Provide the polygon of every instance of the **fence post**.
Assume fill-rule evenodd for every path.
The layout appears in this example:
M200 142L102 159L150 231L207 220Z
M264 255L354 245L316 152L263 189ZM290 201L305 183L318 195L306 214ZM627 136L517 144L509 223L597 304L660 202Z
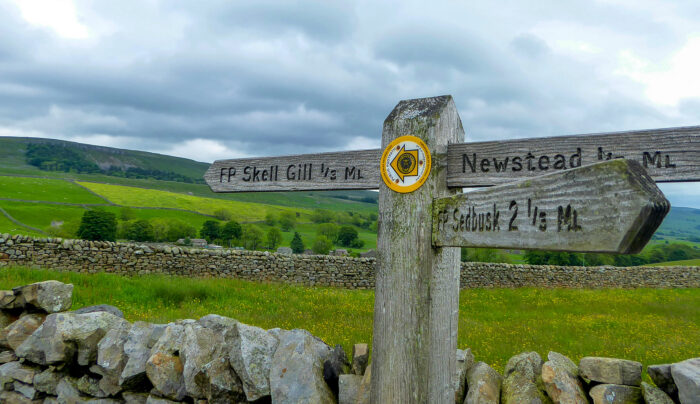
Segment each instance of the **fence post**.
M459 247L432 248L432 199L453 195L459 190L448 190L446 179L447 144L463 142L464 132L455 104L451 96L436 97L401 101L386 119L383 127L382 144L383 148L400 136L411 135L420 138L429 148L432 158L431 172L423 185L412 193L398 193L389 189L384 183L380 183L377 271L376 275L371 393L371 404L399 403L444 404L454 401L454 392L451 379L455 371L459 288Z

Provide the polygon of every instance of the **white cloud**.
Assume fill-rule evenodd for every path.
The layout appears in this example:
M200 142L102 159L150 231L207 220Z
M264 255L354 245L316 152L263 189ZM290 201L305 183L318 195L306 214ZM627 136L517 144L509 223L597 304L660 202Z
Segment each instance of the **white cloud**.
M76 8L74 2L70 0L13 0L15 4L19 7L22 17L30 24L49 28L56 32L61 37L73 39L83 39L89 37L89 33L88 28L79 21Z
M175 144L167 148L155 152L168 155L182 157L202 162L212 162L216 160L249 157L246 153L242 152L240 148L231 148L219 141L199 138L189 140Z

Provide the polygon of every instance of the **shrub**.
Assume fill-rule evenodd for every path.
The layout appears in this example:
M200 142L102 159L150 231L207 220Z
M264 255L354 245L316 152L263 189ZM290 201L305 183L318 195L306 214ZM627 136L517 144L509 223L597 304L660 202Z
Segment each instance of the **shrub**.
M339 231L339 227L335 224L331 223L323 223L318 226L316 232L318 236L325 236L329 241L336 240Z
M311 213L311 218L312 222L317 223L325 223L333 221L334 217L333 213L327 210L320 209L316 209Z
M241 241L244 247L249 250L254 250L258 249L261 245L263 238L263 232L258 226L251 224L245 224L242 229Z
M148 220L142 219L137 221L129 222L125 222L129 224L124 228L124 237L129 240L140 241L140 242L147 241L154 241L154 231L153 227Z
M218 221L208 220L203 223L203 227L200 231L200 236L210 242L220 237L220 225Z
M314 242L312 249L316 254L321 254L325 255L329 253L333 246L331 242L327 237L323 235L319 235Z
M273 227L268 230L267 235L267 244L268 248L272 249L276 249L280 244L282 240L282 235L279 229Z
M352 245L353 241L357 240L358 236L357 230L353 226L345 225L340 227L337 238L338 243L342 246L349 247Z
M223 227L220 232L220 237L223 239L228 241L233 240L237 240L241 238L242 232L242 227L237 221L231 220L226 223Z
M80 226L77 233L77 237L87 240L110 241L115 241L117 226L116 215L113 213L101 210L88 210L83 214Z
M269 226L275 226L277 222L277 218L275 214L271 212L267 212L265 218L265 223Z
M280 226L283 231L291 231L295 227L296 223L296 217L295 212L285 211L280 214L279 222Z
M290 244L291 250L292 248L293 253L298 254L303 253L305 249L303 241L299 233L295 232L292 240Z

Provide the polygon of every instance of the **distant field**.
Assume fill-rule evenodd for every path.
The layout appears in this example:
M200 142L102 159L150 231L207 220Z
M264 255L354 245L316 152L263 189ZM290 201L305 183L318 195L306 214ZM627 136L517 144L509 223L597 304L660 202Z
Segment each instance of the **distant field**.
M651 290L647 289L629 290L609 289L587 290L557 289L477 289L461 291L460 302L458 348L470 347L478 360L484 361L502 372L506 362L511 356L526 351L536 351L545 358L550 349L565 354L577 363L584 356L608 356L640 361L645 365L675 362L697 356L700 338L700 289ZM223 279L194 279L174 277L150 276L127 278L109 274L83 274L10 268L0 271L0 290L43 280L54 279L75 284L73 309L105 302L122 308L128 321L140 320L161 323L188 318L199 318L212 312L267 329L275 327L307 329L331 345L340 343L349 354L355 342L372 342L374 291L356 291L332 288L314 288Z
M689 260L685 260L673 261L658 263L644 265L647 266L652 266L650 267L657 266L700 266L700 259L691 259Z
M67 181L50 179L22 177L0 176L0 198L7 198L55 202L97 204L101 204L106 203L103 199L96 196L84 189Z
M243 221L263 221L268 211L277 213L284 210L289 211L301 212L307 214L311 212L303 209L295 209L278 206L242 202L200 197L170 192L88 182L80 182L80 184L114 203L125 206L173 208L182 209L212 215L217 211L223 209L231 212L236 220Z
M24 227L18 225L9 220L4 214L0 213L0 233L19 234L26 235L30 236L43 237L44 235L30 230Z

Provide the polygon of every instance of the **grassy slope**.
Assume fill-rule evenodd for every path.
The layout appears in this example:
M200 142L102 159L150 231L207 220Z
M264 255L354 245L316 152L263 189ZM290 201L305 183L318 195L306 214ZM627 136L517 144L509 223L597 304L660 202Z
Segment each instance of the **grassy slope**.
M102 204L106 203L103 199L76 185L67 181L36 178L4 176L0 176L0 198L7 198L42 201L72 203Z
M606 289L593 290L539 289L478 289L461 291L458 346L462 348L471 347L477 359L485 361L502 371L508 358L521 352L535 350L544 357L550 349L567 355L577 362L581 357L592 355L626 358L639 361L646 365L673 362L696 356L700 337L700 289L672 290L628 290ZM41 280L54 279L75 284L73 308L102 303L112 304L123 310L129 321L141 320L161 323L186 318L198 318L210 313L225 315L264 328L304 328L331 344L342 344L346 352L351 352L352 344L360 342L371 343L374 295L372 291L355 291L330 288L312 288L221 279L193 279L153 276L126 278L108 274L87 275L11 268L0 271L0 290Z

